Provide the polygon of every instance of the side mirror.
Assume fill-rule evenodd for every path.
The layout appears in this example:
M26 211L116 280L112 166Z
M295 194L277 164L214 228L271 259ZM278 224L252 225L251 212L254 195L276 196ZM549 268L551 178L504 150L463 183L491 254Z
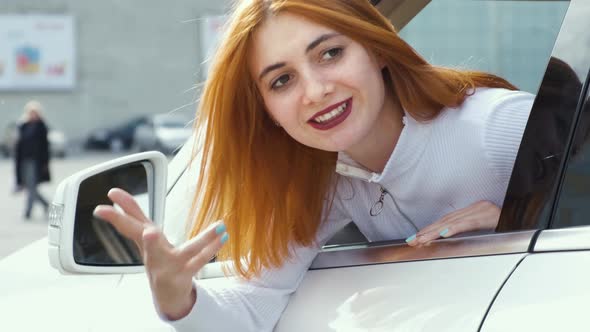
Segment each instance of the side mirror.
M112 160L81 171L63 180L58 187L50 209L48 231L49 247L48 252L51 265L63 273L135 273L143 271L141 257L135 244L123 236L108 223L93 216L93 209L100 204L113 204L107 197L108 190L115 187L125 190L134 196L144 212L157 225L161 227L163 223L166 193L167 165L167 158L160 152L151 151L127 156Z

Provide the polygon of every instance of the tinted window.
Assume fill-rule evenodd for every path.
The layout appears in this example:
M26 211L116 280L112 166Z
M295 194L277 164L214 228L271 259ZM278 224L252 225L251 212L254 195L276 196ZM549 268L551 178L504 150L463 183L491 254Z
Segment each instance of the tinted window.
M551 227L554 228L560 228L574 226L590 225L590 146L589 142L590 122L590 101L587 100L581 111L572 143L569 149L569 158L560 194L559 201Z
M588 31L587 19L590 14L590 1L571 1L557 40L525 130L506 196L497 230L502 231L529 229L542 229L550 226L553 216L557 215L554 224L577 224L568 217L564 217L569 213L564 202L561 206L561 213L555 210L555 200L572 135L574 126L579 113L579 101L583 100L584 92L583 85L590 69L590 35ZM576 155L570 163L565 182L564 198L573 193L572 181L577 181L573 175L574 169L579 169L582 144L579 140L575 145Z

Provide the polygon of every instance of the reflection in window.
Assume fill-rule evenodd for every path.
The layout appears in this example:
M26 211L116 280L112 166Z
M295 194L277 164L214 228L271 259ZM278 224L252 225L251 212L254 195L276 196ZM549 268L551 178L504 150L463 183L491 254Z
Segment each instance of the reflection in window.
M503 77L523 90L536 94L565 14L569 5L569 1L519 1L469 0L433 0L400 32L401 36L413 46L428 61L434 64L464 69L482 70Z

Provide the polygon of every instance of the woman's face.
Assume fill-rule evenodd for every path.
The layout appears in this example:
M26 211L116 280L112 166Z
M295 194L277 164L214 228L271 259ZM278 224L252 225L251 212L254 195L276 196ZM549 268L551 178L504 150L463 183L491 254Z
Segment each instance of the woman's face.
M249 67L252 76L255 80L270 116L282 126L290 136L304 145L328 151L344 151L359 143L370 133L383 109L385 94L385 89L382 74L382 66L377 59L358 43L335 31L291 14L280 14L268 18L255 33L251 51Z

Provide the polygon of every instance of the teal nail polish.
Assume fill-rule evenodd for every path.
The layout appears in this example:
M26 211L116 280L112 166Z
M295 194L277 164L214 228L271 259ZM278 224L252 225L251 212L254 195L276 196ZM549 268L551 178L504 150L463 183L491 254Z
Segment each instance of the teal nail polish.
M215 232L219 235L220 234L221 234L226 231L226 227L225 224L219 224L216 228Z
M416 239L416 234L413 235L409 237L405 240L407 243L411 242Z
M447 228L445 229L438 234L442 237L445 237L449 231L449 229Z
M229 238L229 234L228 233L224 233L222 237L221 238L221 244L225 244L223 243L227 242L228 238Z

